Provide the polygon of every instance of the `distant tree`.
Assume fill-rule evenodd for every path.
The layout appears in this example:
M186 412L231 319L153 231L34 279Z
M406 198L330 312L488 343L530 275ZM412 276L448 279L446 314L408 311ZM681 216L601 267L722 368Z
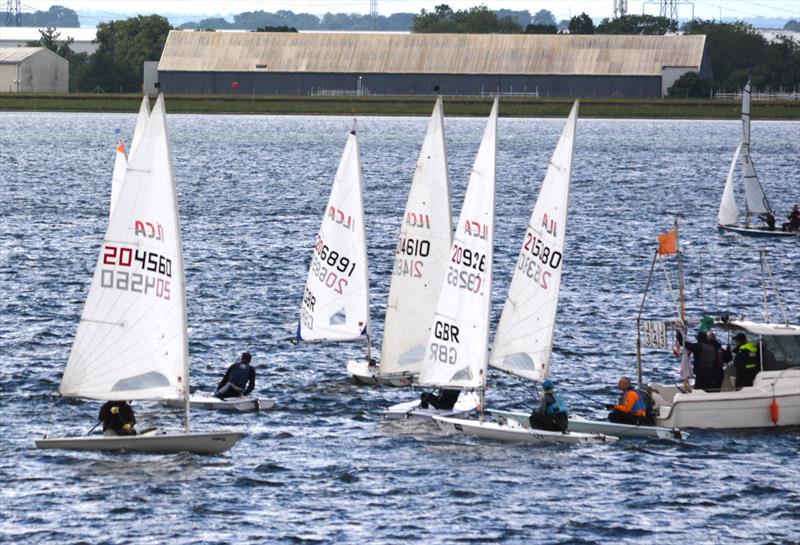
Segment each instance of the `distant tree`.
M446 4L442 4L435 7L433 12L429 12L424 9L415 17L412 32L421 33L522 33L522 28L512 17L500 17L484 5L473 7L466 10L455 11Z
M415 14L411 13L394 13L385 18L385 26L380 26L381 30L402 31L409 31L413 28Z
M798 32L800 32L800 21L794 20L790 20L784 25L783 30Z
M530 12L525 10L496 9L495 13L500 20L507 17L513 19L521 28L525 28L527 25L532 23L532 18Z
M21 20L22 26L31 27L53 27L57 28L64 27L68 27L75 28L80 27L80 22L76 12L68 8L59 5L55 5L50 7L47 11L36 11L32 13L21 13ZM5 14L0 14L0 26L4 26L6 22Z
M291 32L296 33L299 31L295 28L291 27L285 26L280 26L274 27L270 26L257 28L252 32Z
M97 51L92 55L89 68L82 83L86 91L99 87L108 91L117 91L134 92L140 90L143 74L143 63L147 60L159 60L168 34L172 27L166 19L157 15L139 16L125 20L112 21L98 25L96 41L98 45Z
M556 26L556 21L555 17L549 10L543 9L534 14L530 22L535 25L549 25Z
M525 29L525 34L558 34L558 28L556 25L542 24L529 24Z
M70 46L75 40L70 37L65 40L59 40L61 33L56 31L53 27L49 27L44 30L39 30L40 40L26 42L26 45L30 47L45 47L54 52L65 59L69 59L73 52Z
M580 15L574 16L570 20L568 28L570 34L594 34L595 28L592 19L585 13L581 13Z
M559 31L566 31L568 30L570 21L565 19L563 19L558 22L557 26Z
M224 18L206 18L200 20L197 24L197 28L209 28L221 30L225 29L229 29L233 28L232 24Z
M604 18L595 30L595 34L615 34L638 35L663 35L669 32L677 32L677 23L666 17L647 15L624 15L614 19Z
M678 98L708 98L710 94L711 84L709 81L701 79L696 72L687 72L675 81L675 82L668 90L668 96Z

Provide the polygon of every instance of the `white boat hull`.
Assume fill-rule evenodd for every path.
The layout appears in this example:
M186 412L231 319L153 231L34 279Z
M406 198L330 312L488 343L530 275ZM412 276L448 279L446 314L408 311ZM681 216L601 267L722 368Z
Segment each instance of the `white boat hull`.
M758 374L752 387L743 388L737 391L709 392L698 390L688 393L679 392L675 385L651 384L655 393L654 400L659 411L658 424L669 427L709 429L749 429L800 426L800 367L778 371L763 371ZM771 404L774 398L779 408L779 417L777 423L772 422Z
M369 366L366 360L350 360L347 364L347 371L356 383L366 385L380 385L392 387L405 387L410 386L415 383L416 375L408 374L380 375L380 365Z
M228 398L223 400L211 395L205 394L197 394L191 396L189 401L190 408L197 409L246 412L272 409L277 400L270 398L257 398L248 396ZM163 401L165 405L176 408L181 408L185 405L183 399L172 399Z
M792 231L770 230L765 228L747 227L736 225L718 225L719 234L730 235L737 234L743 236L759 238L769 238L790 239L800 237L800 231Z
M221 431L213 432L144 434L135 436L87 436L52 438L44 438L34 441L37 449L53 449L83 451L114 451L145 452L167 454L186 452L197 454L219 454L231 449L244 434L240 432Z
M437 416L446 417L456 416L466 414L477 408L479 399L474 392L463 392L456 403L452 410L443 410L430 407L426 409L421 408L419 399L394 405L385 410L384 417L389 420L429 420Z
M682 439L686 438L689 434L678 429L659 426L641 426L622 424L605 421L594 421L570 417L568 421L568 431L581 433L610 435L621 439L628 438ZM527 413L507 411L489 410L488 413L498 418L512 419L524 426L528 425L530 415Z
M617 437L600 434L595 434L571 432L560 432L532 429L512 418L504 418L482 421L469 419L435 416L434 420L445 433L456 435L468 435L493 440L530 443L535 444L584 444L605 443L617 441Z

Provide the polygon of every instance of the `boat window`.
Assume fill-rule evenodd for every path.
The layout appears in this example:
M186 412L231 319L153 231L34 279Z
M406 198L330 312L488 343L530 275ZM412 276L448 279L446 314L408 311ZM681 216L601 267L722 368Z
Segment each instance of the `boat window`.
M761 340L762 346L763 364L764 370L780 370L792 367L800 367L800 336L762 336Z

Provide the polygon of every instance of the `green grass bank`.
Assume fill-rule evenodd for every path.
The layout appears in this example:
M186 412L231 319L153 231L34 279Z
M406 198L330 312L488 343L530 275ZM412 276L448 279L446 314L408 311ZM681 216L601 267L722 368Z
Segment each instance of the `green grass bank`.
M293 96L167 95L167 111L173 113L312 115L429 115L435 98L426 96L302 97ZM741 105L739 100L679 99L582 99L580 115L584 118L654 118L735 119L739 117ZM58 94L0 93L0 111L103 112L137 112L141 98L139 94ZM573 101L566 99L516 97L503 97L501 101L500 115L506 117L566 117ZM445 115L452 116L483 116L489 113L491 99L487 97L445 97ZM800 119L800 101L753 102L752 112L755 119L776 119L787 120Z

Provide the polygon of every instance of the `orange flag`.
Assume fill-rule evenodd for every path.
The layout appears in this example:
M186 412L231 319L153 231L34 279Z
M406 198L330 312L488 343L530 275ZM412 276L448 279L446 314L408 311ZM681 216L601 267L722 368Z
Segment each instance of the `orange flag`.
M675 254L678 250L677 241L677 234L675 229L674 229L666 233L659 235L658 239L659 243L658 251L659 255Z

